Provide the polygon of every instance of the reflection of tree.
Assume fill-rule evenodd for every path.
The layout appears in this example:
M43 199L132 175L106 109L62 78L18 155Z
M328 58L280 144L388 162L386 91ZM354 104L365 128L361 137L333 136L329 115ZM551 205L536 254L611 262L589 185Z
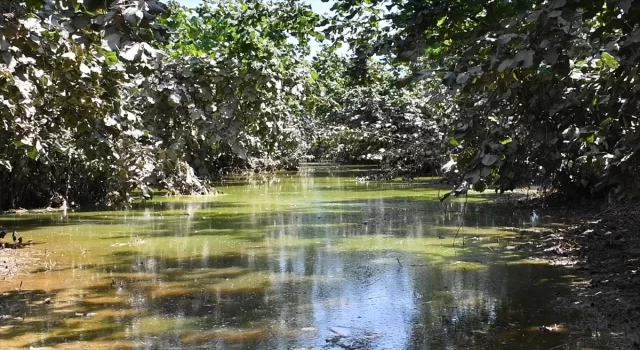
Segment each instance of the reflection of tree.
M364 246L351 252L338 249L342 242L375 235L391 235L399 239L433 237L438 234L437 226L457 227L462 219L466 227L488 228L511 224L515 218L494 213L486 206L469 203L465 217L461 217L462 203L446 203L446 211L439 203L413 198L377 196L376 185L371 185L364 199L326 200L319 188L332 187L326 191L352 190L352 183L341 178L331 182L310 175L299 180L251 189L256 193L276 199L288 192L306 194L304 206L278 211L264 201L237 204L243 212L204 219L197 213L222 204L210 203L172 203L143 207L141 211L115 219L86 218L96 225L126 222L128 231L122 237L139 236L148 242L144 249L101 255L102 260L81 270L59 271L59 275L89 281L72 293L62 283L50 290L33 291L34 297L20 305L18 293L0 297L0 302L18 305L43 321L19 325L8 331L0 330L3 339L19 339L29 333L43 332L43 340L19 343L20 345L47 346L73 341L146 343L151 348L185 347L201 345L222 348L240 345L250 348L284 349L297 346L323 346L332 326L345 326L381 333L377 346L394 349L452 347L462 344L488 343L508 348L490 339L512 328L557 322L539 301L552 299L553 288L540 281L546 277L553 280L553 271L539 266L494 264L482 269L462 271L448 256L417 256L403 250L369 250ZM96 312L95 318L81 319L83 323L65 322L77 312ZM56 301L66 299L65 294L74 293L73 303L61 305ZM439 259L438 265L408 266L413 263L428 263ZM41 306L45 296L55 301L49 306ZM491 262L492 256L480 254L477 259ZM459 254L473 252L467 246ZM115 288L110 286L112 277L117 281ZM223 243L228 243L227 250L219 250ZM396 257L405 264L398 267ZM467 255L453 258L464 261ZM166 216L158 220L158 212Z
M414 327L411 334L411 342L415 348L447 348L463 344L478 348L514 348L514 339L508 339L509 331L519 335L517 341L518 347L527 344L539 348L543 343L545 348L563 344L563 340L557 337L544 339L528 333L527 328L567 320L566 316L555 315L548 302L562 289L543 280L558 278L561 273L543 265L512 265L494 264L485 269L473 271L451 271L441 270L436 273L421 272L416 274L415 279L421 296L417 304L422 305L413 321Z

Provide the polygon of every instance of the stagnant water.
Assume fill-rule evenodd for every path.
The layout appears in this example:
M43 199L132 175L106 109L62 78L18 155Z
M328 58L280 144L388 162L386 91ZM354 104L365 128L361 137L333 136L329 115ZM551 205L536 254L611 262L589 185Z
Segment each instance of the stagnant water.
M166 349L175 348L247 349L452 349L525 349L578 348L591 344L590 335L552 326L576 320L580 316L554 311L551 301L568 292L568 286L575 278L568 271L529 261L504 249L513 231L504 227L526 227L529 217L495 211L479 197L470 197L464 214L462 200L441 204L437 199L438 190L419 184L355 182L356 171L330 166L304 168L301 173L284 173L271 183L228 182L220 187L226 195L191 198L159 198L128 211L59 213L0 217L0 224L35 241L28 254L39 259L36 272L0 282L0 348ZM461 223L456 249L452 243Z

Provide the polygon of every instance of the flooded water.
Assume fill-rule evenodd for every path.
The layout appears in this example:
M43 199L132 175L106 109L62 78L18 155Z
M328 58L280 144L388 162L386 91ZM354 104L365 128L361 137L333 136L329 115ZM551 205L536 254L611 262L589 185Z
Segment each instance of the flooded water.
M470 197L464 214L462 200L441 204L437 199L438 190L419 184L355 182L356 171L317 166L303 169L302 173L282 173L277 181L261 183L228 182L220 187L225 195L193 198L159 198L128 211L61 213L0 217L0 224L35 241L28 253L38 258L37 271L0 283L0 348L121 349L455 349L544 349L587 346L589 338L565 328L552 328L580 317L552 310L551 301L567 292L567 286L575 279L564 270L534 263L504 249L513 232L503 227L521 227L528 224L529 217L495 211L479 197ZM462 224L455 247L452 242Z

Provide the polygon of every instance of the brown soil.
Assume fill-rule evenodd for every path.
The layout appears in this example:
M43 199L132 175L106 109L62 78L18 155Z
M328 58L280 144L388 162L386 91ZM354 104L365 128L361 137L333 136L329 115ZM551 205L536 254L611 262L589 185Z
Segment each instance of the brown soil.
M543 259L553 265L561 265L574 270L576 275L582 277L583 283L575 284L571 295L558 299L559 309L579 309L585 317L577 327L590 330L595 335L608 333L611 337L611 349L640 349L640 202L630 202L603 210L594 206L560 210L556 208L538 211L543 215L548 214L553 217L564 216L570 223L565 227L523 231L521 236L510 248L532 252L534 259Z

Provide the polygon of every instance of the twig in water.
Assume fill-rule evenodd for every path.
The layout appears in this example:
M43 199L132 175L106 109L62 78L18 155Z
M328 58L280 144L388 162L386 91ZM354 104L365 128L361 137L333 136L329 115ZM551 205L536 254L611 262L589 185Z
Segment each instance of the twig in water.
M399 259L399 258L396 257L396 259L400 267L402 267L403 266Z
M22 284L23 286L23 281L21 281L20 284L18 291L19 292L21 292Z
M466 192L465 195L465 200L462 212L462 220L458 228L457 232L455 236L452 244L455 249L455 242L457 238L464 223L464 216L466 213L468 197L468 192ZM464 239L463 241L463 246L464 244Z

